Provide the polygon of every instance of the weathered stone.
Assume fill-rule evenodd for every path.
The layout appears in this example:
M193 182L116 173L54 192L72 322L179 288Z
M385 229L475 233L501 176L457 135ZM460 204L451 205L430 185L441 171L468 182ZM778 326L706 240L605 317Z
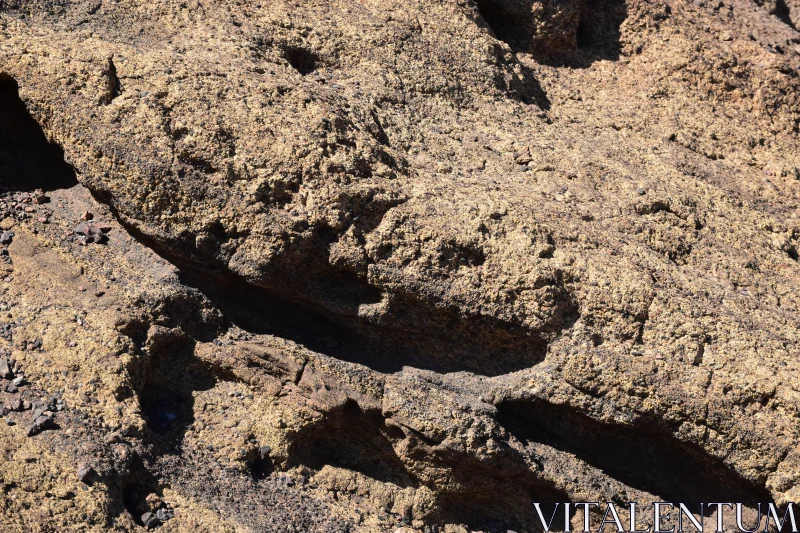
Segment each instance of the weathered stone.
M4 356L0 356L0 376L4 379L13 379L14 375L9 364L8 359Z
M795 2L524 1L196 2L112 2L0 2L0 146L0 165L3 173L56 156L53 188L36 182L54 175L28 171L19 185L0 175L0 220L16 233L0 266L3 283L2 342L21 350L28 379L43 390L62 392L71 408L58 418L68 430L20 443L15 429L3 433L0 456L31 446L25 472L9 464L2 480L41 491L76 494L73 507L50 515L23 498L6 501L10 521L60 532L91 517L113 532L133 527L117 515L121 498L134 517L162 522L173 495L186 510L168 524L172 531L390 531L400 523L432 530L532 531L540 529L530 501L797 501L800 494L800 431L794 347L800 337L797 204L799 87ZM87 499L78 479L51 479L53 462L87 454L114 474ZM51 191L47 226L29 218L43 215L36 188ZM52 420L39 408L31 432ZM109 247L80 248L107 235ZM164 492L157 506L139 493ZM45 345L18 342L43 336Z
M151 529L161 525L161 520L157 517L156 513L147 512L142 515L141 519L143 524L146 528Z
M77 472L78 479L83 483L88 483L92 479L95 474L93 467L84 464L79 466Z

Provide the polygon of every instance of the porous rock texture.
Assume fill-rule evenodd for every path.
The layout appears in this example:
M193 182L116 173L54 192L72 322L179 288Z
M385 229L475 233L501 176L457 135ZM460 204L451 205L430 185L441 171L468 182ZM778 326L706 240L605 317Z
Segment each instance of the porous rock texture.
M2 270L2 348L27 383L1 390L10 423L0 431L3 531L381 531L539 531L532 502L582 501L787 502L800 500L800 391L798 387L800 199L800 4L795 0L358 0L219 0L0 0L0 227L8 233Z

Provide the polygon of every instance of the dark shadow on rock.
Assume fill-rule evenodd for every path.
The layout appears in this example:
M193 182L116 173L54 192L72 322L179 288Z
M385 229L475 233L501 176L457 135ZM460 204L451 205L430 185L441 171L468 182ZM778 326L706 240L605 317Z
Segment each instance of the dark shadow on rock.
M179 453L187 429L194 421L194 392L212 389L218 380L213 370L194 356L195 341L178 330L166 330L162 333L152 336L139 355L139 360L130 368L136 393L147 423L154 455Z
M551 484L540 479L517 451L507 448L487 462L461 450L437 447L435 443L427 443L415 432L388 424L379 410L364 410L352 399L328 413L320 422L306 426L294 437L286 467L303 466L317 471L327 465L358 472L369 478L404 488L420 488L427 485L438 497L420 514L404 518L421 520L429 526L449 524L463 524L476 531L511 530L537 531L538 519L532 502L542 502L544 510L552 509L555 503L570 501L566 495ZM448 472L446 486L437 486L435 482L419 480L409 468L415 463ZM405 439L406 443L401 448L407 456L401 458L395 450L396 444Z
M526 104L536 104L540 109L547 111L551 109L551 102L538 80L534 71L520 62L521 74L517 78L512 86L512 90L516 99Z
M8 75L0 74L0 192L9 191L32 191L36 189L52 190L72 187L78 183L73 168L65 162L63 150L57 145L49 142L41 127L31 115L19 95L18 83Z
M393 483L402 487L417 487L418 483L406 470L391 444L391 438L403 438L403 432L387 425L380 412L372 411L363 411L354 400L348 400L342 406L327 413L325 419L318 423L305 426L294 439L290 453L289 467L303 465L319 471L325 464L362 473L366 476L379 481Z
M549 517L557 503L570 501L569 496L549 481L541 479L536 472L536 466L529 464L517 450L504 446L502 451L489 460L481 460L475 456L452 450L437 451L433 457L448 468L450 484L460 488L456 491L443 490L437 500L436 505L425 521L434 524L462 524L472 531L541 531L541 526L532 502L540 503L543 511Z
M539 502L544 516L551 517L557 504L570 501L569 495L542 483L531 483L518 478L503 482L489 481L486 485L493 487L495 494L491 497L486 486L480 494L467 494L442 497L438 502L437 508L427 521L433 524L463 524L471 531L542 531L532 502ZM554 523L563 523L563 514L559 514ZM573 510L570 519L576 514Z
M579 319L579 306L572 292L558 279L551 280L554 305L549 322L538 330L485 315L466 316L458 306L439 306L426 297L423 291L396 292L388 295L355 274L330 265L326 259L333 236L318 229L317 235L283 254L282 261L259 273L259 279L269 284L269 290L260 286L258 281L248 281L222 266L213 253L203 253L193 246L194 238L159 241L145 234L118 214L110 198L95 197L107 205L130 235L178 268L182 284L201 293L234 325L250 333L278 335L335 358L364 365L379 372L394 373L407 366L442 372L466 371L488 376L502 375L532 367L544 360L549 340L569 328ZM208 341L211 336L193 333L185 328L195 340ZM467 254L478 263L482 260L481 253Z
M626 0L575 0L563 3L556 0L545 1L543 10L539 9L542 3L535 0L477 0L477 5L482 18L498 39L507 43L515 53L530 53L536 61L547 65L577 68L586 68L600 60L618 60L622 52L621 42L621 26L628 14ZM565 15L562 11L572 11L574 16Z
M143 525L141 518L144 514L150 510L148 505L147 498L150 494L155 494L160 497L163 496L163 490L158 480L146 466L143 461L139 456L135 456L131 464L129 473L121 483L121 500L124 510L128 512L139 526ZM122 514L121 509L116 509L115 516Z
M774 15L782 21L796 31L800 31L792 18L792 14L790 9L788 5L785 0L777 0L775 6Z
M455 311L430 310L410 295L408 303L397 299L394 305L403 311L393 324L377 326L343 315L327 312L303 302L292 301L228 275L220 279L209 278L207 274L184 268L181 273L182 283L200 290L235 326L254 334L273 334L292 340L312 350L338 359L360 364L382 373L394 373L408 366L443 372L469 371L481 375L500 375L531 367L544 360L548 342L527 330L483 317L471 321L462 317ZM335 299L343 306L376 301L377 295L366 285L328 275L325 279L325 299ZM566 302L565 321L559 329L569 328L577 317L576 303Z
M516 52L529 51L532 37L528 16L532 13L535 0L476 0L476 4L482 17L497 39L505 42Z
M617 61L620 57L622 52L621 42L621 25L628 16L626 2L625 0L587 0L576 32L577 51L571 59L571 66L582 68L587 67L596 61L603 60Z
M574 455L589 464L601 470L610 477L636 489L656 495L666 502L683 502L698 511L700 502L734 501L748 505L772 500L766 490L744 479L718 459L710 456L699 447L682 442L667 434L660 434L648 429L601 423L568 406L555 405L536 399L505 401L497 405L499 423L520 441L541 443Z

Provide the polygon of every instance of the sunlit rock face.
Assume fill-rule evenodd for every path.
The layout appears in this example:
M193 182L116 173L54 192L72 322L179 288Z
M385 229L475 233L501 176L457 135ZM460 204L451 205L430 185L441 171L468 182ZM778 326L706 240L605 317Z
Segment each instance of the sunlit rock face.
M797 380L800 158L798 149L800 40L797 2L421 0L255 2L155 1L0 2L0 372L8 368L0 396L8 417L0 448L10 458L0 469L10 495L0 509L11 531L54 530L85 521L100 531L264 531L489 530L538 531L541 527L532 502L633 501L784 503L797 500L800 477Z

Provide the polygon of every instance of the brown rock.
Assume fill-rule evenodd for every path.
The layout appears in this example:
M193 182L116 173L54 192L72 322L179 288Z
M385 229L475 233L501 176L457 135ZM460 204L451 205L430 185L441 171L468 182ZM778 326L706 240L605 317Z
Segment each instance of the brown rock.
M79 466L77 472L78 479L83 483L88 483L92 478L95 474L94 469L88 465L83 464Z
M8 359L4 356L0 356L0 377L8 380L13 379L14 375L13 371L11 369Z
M128 528L106 509L121 509L117 490L148 528L162 521L146 494L179 495L185 511L169 521L174 531L360 530L340 517L358 516L364 531L396 528L399 516L416 527L539 530L531 501L796 501L800 492L800 411L795 372L800 295L798 199L800 90L796 3L735 0L723 4L628 1L261 2L5 2L0 17L1 141L33 141L30 161L60 145L80 185L53 194L53 225L75 229L62 240L47 226L31 231L24 218L35 184L1 212L15 224L3 299L14 299L23 339L43 335L49 352L24 352L26 375L39 388L68 397L59 440L48 432L26 442L75 457L91 451L125 486L99 487L62 516L9 498L9 514L54 532L91 518L119 532ZM76 214L89 208L114 214L121 235L106 247L74 246L103 241L111 228L87 215L74 227ZM78 287L104 287L113 276L116 288L90 308ZM49 491L45 467L24 476L26 492ZM23 446L9 428L0 455ZM53 421L41 411L30 430L34 434Z

